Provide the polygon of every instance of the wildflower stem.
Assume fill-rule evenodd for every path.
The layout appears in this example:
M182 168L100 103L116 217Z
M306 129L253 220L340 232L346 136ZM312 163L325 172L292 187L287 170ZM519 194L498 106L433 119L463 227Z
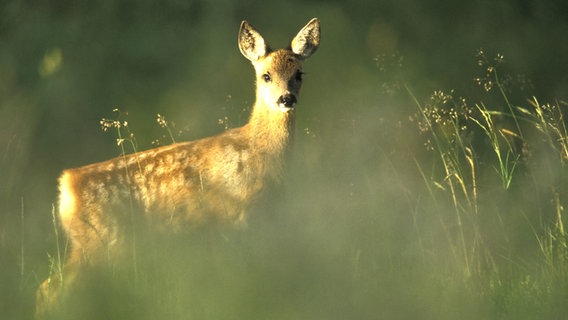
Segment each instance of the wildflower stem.
M508 97L500 80L499 76L497 72L497 68L493 67L492 70L494 76L495 82L496 83L500 93L504 100L508 108L515 123L516 128L518 133L521 137L523 136L521 128L515 112L514 111L512 104L510 102Z

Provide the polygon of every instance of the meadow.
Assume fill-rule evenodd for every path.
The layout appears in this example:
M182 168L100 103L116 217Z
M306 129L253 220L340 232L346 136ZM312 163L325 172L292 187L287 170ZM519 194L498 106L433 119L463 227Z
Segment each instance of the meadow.
M0 57L0 164L0 319L31 319L36 288L49 274L59 272L68 245L55 217L56 179L61 170L160 145L207 136L246 123L253 94L253 70L237 51L236 34L240 20L247 17L277 48L313 15L321 18L323 35L321 49L306 64L306 77L300 101L294 154L282 185L268 191L252 211L246 230L209 229L178 236L137 235L128 263L119 265L112 261L69 298L57 319L382 319L562 319L568 311L568 238L566 221L568 148L566 68L561 59L567 49L560 37L568 23L549 18L562 4L546 6L534 2L474 5L459 10L449 4L444 9L453 19L440 20L442 14L419 3L383 4L330 2L297 4L304 14L296 16L293 7L275 4L257 10L258 3L213 6L205 2L163 2L160 6L144 0L135 8L103 1L100 5L77 4L37 7L15 1L3 6ZM543 38L552 48L546 50L540 45ZM422 15L418 22L403 17ZM278 20L289 14L292 20Z

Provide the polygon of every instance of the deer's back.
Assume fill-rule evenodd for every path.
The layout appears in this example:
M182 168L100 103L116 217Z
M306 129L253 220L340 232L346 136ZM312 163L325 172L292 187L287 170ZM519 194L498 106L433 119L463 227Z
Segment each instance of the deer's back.
M169 229L185 229L213 222L230 223L237 223L243 219L244 209L256 198L266 181L268 169L267 158L260 152L254 150L244 127L227 131L217 136L190 142L185 142L128 155L78 168L65 170L60 177L60 216L64 228L78 234L75 239L83 239L86 233L96 233L98 237L106 237L112 240L114 234L120 234L123 225L128 225L132 214L143 217L146 222Z

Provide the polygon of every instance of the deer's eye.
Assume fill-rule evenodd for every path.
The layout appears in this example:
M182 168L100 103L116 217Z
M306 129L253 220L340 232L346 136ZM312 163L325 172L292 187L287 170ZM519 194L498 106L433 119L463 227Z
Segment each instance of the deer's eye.
M304 73L300 71L297 71L296 75L295 76L296 81L301 82L303 78L303 75Z
M269 81L270 83L272 79L271 78L270 74L268 73L264 74L263 73L262 78L263 80L268 83Z

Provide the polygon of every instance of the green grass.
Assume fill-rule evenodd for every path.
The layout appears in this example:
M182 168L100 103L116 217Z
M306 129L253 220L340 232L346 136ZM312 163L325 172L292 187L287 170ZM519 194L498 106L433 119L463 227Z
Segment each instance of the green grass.
M560 318L563 311L562 303L567 297L565 289L568 284L566 258L568 249L563 216L566 199L566 129L564 115L565 101L541 106L535 98L527 100L526 106L516 106L511 103L497 74L498 66L488 65L486 71L485 81L475 78L488 93L495 85L502 99L502 106L488 107L481 101L469 106L464 98L455 99L451 93L435 92L425 106L415 101L419 110L417 120L432 157L415 161L427 190L428 201L433 203L442 225L453 266L447 275L472 290L471 295L480 299L493 317L510 319L527 318ZM499 54L494 61L501 62L504 58ZM488 61L480 50L484 62ZM428 171L426 165L433 167Z
M397 104L416 110L388 117L365 106L354 106L349 119L333 119L343 130L309 127L297 140L296 155L284 185L272 191L251 211L251 220L246 230L216 229L175 236L135 231L131 254L123 262L110 259L108 265L92 271L79 288L69 296L56 319L431 319L560 319L568 310L568 236L565 229L568 146L568 131L564 120L565 101L543 104L533 97L517 106L497 74L503 56L490 60L479 54L484 76L474 80L481 86L479 97L465 99L453 91L438 90L425 99L417 97L409 84L388 86L394 91L406 88ZM26 246L23 233L20 245L20 295L25 305L33 306L33 291L47 274L32 274L23 253L36 250ZM102 119L104 129L116 129L119 155L137 151L137 144L123 113L117 111L117 119ZM60 274L67 246L54 218L53 244L43 270ZM165 130L165 140L176 142L167 120L158 114L157 124ZM24 318L31 316L30 308L12 313ZM22 232L27 233L23 218L28 214L21 204Z

